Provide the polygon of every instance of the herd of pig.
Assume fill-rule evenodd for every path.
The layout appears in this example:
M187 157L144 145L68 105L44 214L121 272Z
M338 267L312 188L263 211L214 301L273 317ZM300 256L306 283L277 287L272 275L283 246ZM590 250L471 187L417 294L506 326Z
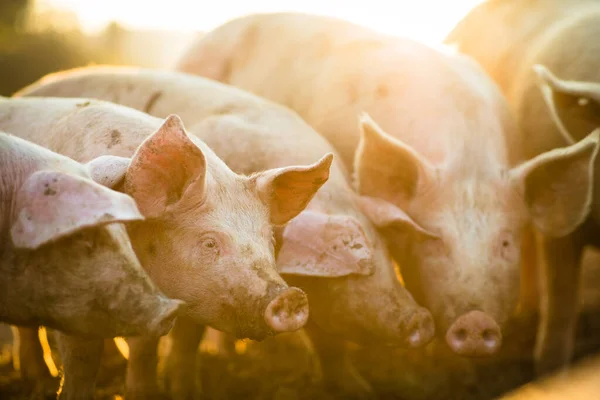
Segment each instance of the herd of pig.
M345 357L343 340L420 348L438 335L456 355L492 358L502 346L504 327L515 314L539 309L541 317L534 357L539 374L566 369L571 357L578 302L580 260L583 246L600 244L598 194L594 179L599 145L600 107L600 4L592 0L488 0L471 11L446 38L446 45L433 48L404 38L390 37L338 19L297 13L256 14L235 19L201 36L170 71L120 67L89 67L52 74L0 102L0 234L0 320L19 327L22 374L41 381L47 373L39 348L37 326L53 328L64 368L60 399L92 399L105 338L126 336L130 349L126 380L126 399L153 399L159 395L156 373L158 339L170 331L173 343L167 362L168 395L177 400L194 398L196 350L207 325L240 338L260 339L305 327L321 360L325 380L354 396L372 391Z

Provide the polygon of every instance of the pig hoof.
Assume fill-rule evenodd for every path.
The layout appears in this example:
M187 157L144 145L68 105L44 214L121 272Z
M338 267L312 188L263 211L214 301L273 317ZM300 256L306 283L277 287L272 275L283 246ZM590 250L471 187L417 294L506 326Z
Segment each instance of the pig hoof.
M412 317L407 326L407 341L409 346L413 348L422 347L431 341L435 333L435 327L433 319L429 311L423 309L422 311L417 313Z
M267 325L276 333L294 331L303 327L307 321L309 312L307 295L298 288L292 288L286 289L277 295L267 306L264 317Z
M446 334L446 341L450 348L456 353L463 356L472 357L479 357L492 355L500 349L502 342L502 336L499 325L493 319L483 312L479 311L471 311L461 316L451 325Z

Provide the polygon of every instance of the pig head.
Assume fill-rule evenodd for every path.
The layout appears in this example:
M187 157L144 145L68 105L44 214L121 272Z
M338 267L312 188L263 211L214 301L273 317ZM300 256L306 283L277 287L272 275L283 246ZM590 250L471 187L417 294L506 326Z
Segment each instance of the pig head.
M482 356L494 354L500 347L502 340L501 328L515 310L519 300L520 249L523 230L530 224L546 235L557 236L569 235L586 217L590 210L593 179L592 165L597 154L598 136L592 135L577 144L545 153L511 169L501 165L489 165L486 176L473 177L463 169L456 170L452 162L434 165L408 145L384 132L367 114L361 116L362 132L355 159L356 189L365 198L363 210L384 234L396 259L402 267L402 274L408 288L418 301L432 312L438 331L456 353L467 356Z
M429 312L416 304L408 292L402 287L395 274L391 259L383 243L370 241L358 218L348 215L332 215L311 209L302 212L283 229L280 240L281 245L277 257L279 271L290 282L305 290L310 298L311 317L320 328L332 334L336 334L359 343L372 343L418 347L427 343L433 337L434 331L433 321Z
M17 146L17 151L32 150L54 155L60 162L52 162L21 180L17 175L18 168L3 168L2 199L12 203L8 213L10 242L3 246L1 267L3 271L2 286L3 319L11 323L36 326L41 324L85 337L111 337L123 335L137 335L148 332L160 335L166 334L183 305L181 301L167 299L150 280L141 267L131 247L123 222L139 221L143 219L134 202L130 197L107 188L90 179L92 170L99 175L97 181L106 184L102 177L111 175L111 165L128 163L129 160L118 157L105 157L85 167L17 138L12 138L9 145L3 139L0 144ZM27 157L20 158L21 170L27 166Z
M299 213L328 178L332 155L327 155L312 165L277 168L246 176L235 174L197 138L188 136L179 117L169 116L159 130L140 145L125 176L124 190L134 198L146 220L131 224L130 232L136 253L152 278L165 293L182 299L189 305L188 314L199 322L238 336L259 340L271 334L302 328L308 317L308 304L305 293L296 288L289 288L279 275L275 265L272 225L284 224Z

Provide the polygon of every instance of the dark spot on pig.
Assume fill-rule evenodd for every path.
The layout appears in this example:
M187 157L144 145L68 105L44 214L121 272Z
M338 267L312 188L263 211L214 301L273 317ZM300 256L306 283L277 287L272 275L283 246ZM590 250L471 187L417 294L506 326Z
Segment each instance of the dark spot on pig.
M352 245L351 248L352 249L359 249L363 248L363 245L359 243L356 243Z
M56 191L49 187L46 187L45 192L44 190L44 195L47 196L55 195L56 193Z
M144 107L145 112L150 114L151 110L154 106L157 100L162 96L162 92L161 91L157 91L151 95L146 104Z
M150 243L147 249L149 254L154 256L155 254L156 256L156 247L154 243Z
M376 89L376 96L380 98L384 98L388 96L389 94L389 90L385 84L380 84Z
M79 107L86 107L90 105L91 103L90 101L86 101L82 103L77 103L76 106Z
M112 130L110 136L110 141L108 145L108 149L110 149L112 147L121 143L121 133L117 130Z

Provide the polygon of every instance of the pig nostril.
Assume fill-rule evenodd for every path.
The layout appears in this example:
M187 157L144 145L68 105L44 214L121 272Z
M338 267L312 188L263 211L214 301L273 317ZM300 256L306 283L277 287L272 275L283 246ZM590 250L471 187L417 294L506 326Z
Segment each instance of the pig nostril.
M410 347L417 348L425 345L430 342L434 335L435 331L433 319L428 311L423 310L418 312L411 318L406 330L407 336L407 341Z
M482 338L485 343L488 347L492 347L496 345L497 343L497 337L496 333L492 330L490 329L486 329L482 334Z
M265 311L265 321L270 328L275 332L293 331L301 328L306 322L308 318L308 300L304 292L296 288L288 288L269 303Z
M456 330L454 335L455 339L461 342L464 342L467 338L468 335L466 329L463 328Z

